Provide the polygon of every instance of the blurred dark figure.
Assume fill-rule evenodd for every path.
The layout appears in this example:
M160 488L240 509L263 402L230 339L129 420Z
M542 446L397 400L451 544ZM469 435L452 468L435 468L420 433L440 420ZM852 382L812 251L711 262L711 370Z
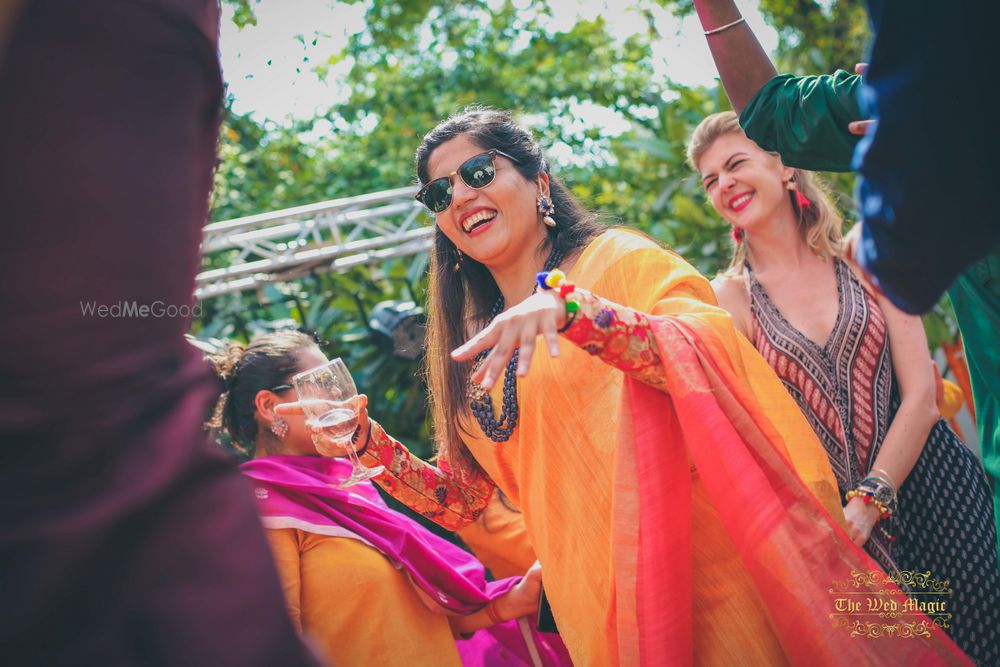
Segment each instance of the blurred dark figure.
M246 483L209 444L200 426L218 389L198 353L185 342L214 162L222 87L217 56L218 6L207 0L4 0L0 9L0 210L4 244L0 261L0 448L0 655L4 664L87 665L311 665L314 659L297 641Z

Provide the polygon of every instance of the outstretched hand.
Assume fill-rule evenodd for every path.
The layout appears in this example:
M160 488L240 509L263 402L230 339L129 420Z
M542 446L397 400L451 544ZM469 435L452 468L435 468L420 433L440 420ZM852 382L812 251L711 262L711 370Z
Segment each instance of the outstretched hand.
M538 335L544 337L549 355L553 357L559 356L558 339L558 330L564 324L566 316L564 300L553 289L533 294L516 306L500 314L481 331L451 353L453 359L457 361L468 361L484 350L493 348L473 374L472 380L488 391L493 387L516 350L520 349L517 372L518 376L525 376L529 371Z

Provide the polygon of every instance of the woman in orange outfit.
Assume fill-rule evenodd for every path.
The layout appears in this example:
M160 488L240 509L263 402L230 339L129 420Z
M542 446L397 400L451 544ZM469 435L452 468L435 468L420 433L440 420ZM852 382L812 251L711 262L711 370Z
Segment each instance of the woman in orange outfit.
M254 484L253 492L272 547L293 622L304 633L318 639L331 663L339 666L396 665L568 665L557 637L532 632L525 621L514 621L536 613L541 579L537 566L525 575L487 583L482 565L469 554L418 525L415 521L388 508L370 482L342 489L337 485L350 474L351 465L342 459L320 456L313 432L301 415L278 416L272 408L294 396L290 383L292 375L327 362L312 338L290 330L258 337L246 347L234 345L213 364L228 386L213 423L253 457L241 470Z
M528 537L546 572L545 588L559 629L576 665L879 664L889 659L964 664L964 656L932 624L924 637L859 641L830 623L832 582L878 568L843 532L835 480L819 442L775 375L717 306L709 283L680 257L628 229L604 229L554 176L533 137L503 112L473 109L447 120L426 136L416 155L421 200L434 214L436 223L429 296L428 365L440 456L437 468L414 457L375 422L362 418L363 462L387 467L374 481L416 510L453 530L476 520L498 486L523 511ZM535 291L536 273L559 268L566 278L557 288ZM549 354L534 352L539 339Z

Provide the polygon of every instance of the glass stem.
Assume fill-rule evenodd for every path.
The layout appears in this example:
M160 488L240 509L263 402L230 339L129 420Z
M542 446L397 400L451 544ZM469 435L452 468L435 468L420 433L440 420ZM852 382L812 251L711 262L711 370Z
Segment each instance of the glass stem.
M361 463L353 442L349 442L347 446L348 453L348 457L350 460L355 471L366 469Z

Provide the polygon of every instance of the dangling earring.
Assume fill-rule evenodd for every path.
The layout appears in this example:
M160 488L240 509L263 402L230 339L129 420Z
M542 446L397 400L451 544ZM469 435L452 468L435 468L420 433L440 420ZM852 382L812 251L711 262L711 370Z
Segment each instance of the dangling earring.
M545 225L549 227L556 227L557 223L552 216L556 210L552 199L541 191L541 181L539 176L539 193L537 199L537 206L538 210L543 216L542 220Z
M270 429L274 435L276 435L280 440L286 437L289 431L289 423L280 416L276 416L270 425Z
M745 233L743 229L734 225L731 230L731 236L734 242L739 244L743 242L745 237Z
M452 267L453 272L457 272L461 270L462 264L462 255L461 251L455 248L456 260Z
M811 207L812 203L797 187L794 181L794 177L786 183L786 188L791 192L793 192L793 200L797 205L801 212Z

